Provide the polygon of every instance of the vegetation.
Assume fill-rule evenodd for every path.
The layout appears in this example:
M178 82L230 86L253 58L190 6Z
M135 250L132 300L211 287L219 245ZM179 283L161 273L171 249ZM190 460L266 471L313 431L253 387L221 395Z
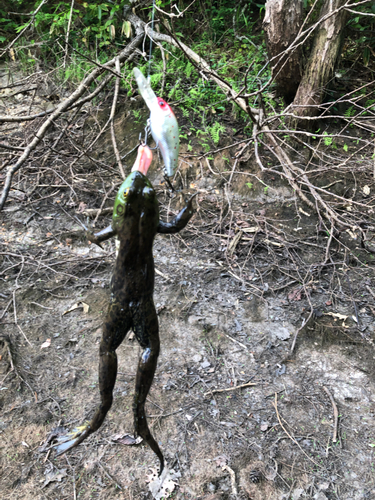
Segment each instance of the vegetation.
M293 137L288 131L297 127L310 130L326 147L337 147L337 142L321 123L304 121L305 116L319 115L319 119L334 116L337 124L343 121L345 128L355 125L359 119L373 114L374 96L373 73L375 69L372 57L375 45L374 29L375 8L372 2L353 3L348 12L344 11L342 0L313 2L305 1L301 10L299 32L287 43L304 46L298 69L306 74L298 89L294 106L285 114L285 102L292 102L295 91L288 92L280 86L278 65L268 52L273 42L268 33L266 38L263 29L272 12L272 0L233 3L226 0L194 3L157 0L151 61L148 56L151 48L148 36L142 40L141 50L133 58L143 72L150 75L153 88L181 111L185 121L179 133L189 142L188 150L192 149L191 138L195 136L201 149L207 153L217 145L226 133L226 125L220 121L228 117L238 121L244 136L253 137L254 143L264 148L269 128L277 131L276 143L281 137L291 142L301 136ZM17 0L11 6L3 2L0 12L2 24L1 38L2 46L1 57L7 62L20 61L24 71L51 70L57 81L76 88L89 74L115 57L134 38L138 23L130 17L133 8L137 17L150 25L153 11L151 2L134 4L127 0L99 2L70 1L52 2ZM335 26L336 39L343 43L329 44L333 49L329 60L318 71L314 58L320 59L319 43L323 43L328 28L320 29L321 23L334 23L340 12L341 24ZM123 62L123 77L120 82L122 92L130 96L136 93L131 73L133 65ZM99 71L87 84L92 91L108 77L104 71ZM279 164L285 164L280 151L274 146L273 150ZM254 128L260 108L266 120ZM283 49L280 60L288 61L288 51ZM317 76L314 88L309 88L312 79L311 75ZM289 157L288 168L293 170L292 161ZM290 182L290 171L283 173ZM338 15L330 14L332 5ZM295 121L298 116L304 118L300 123ZM342 21L347 20L344 34ZM341 59L337 58L342 44ZM300 189L298 194L307 201ZM292 182L293 189L297 189L297 184ZM290 70L293 79L293 65Z

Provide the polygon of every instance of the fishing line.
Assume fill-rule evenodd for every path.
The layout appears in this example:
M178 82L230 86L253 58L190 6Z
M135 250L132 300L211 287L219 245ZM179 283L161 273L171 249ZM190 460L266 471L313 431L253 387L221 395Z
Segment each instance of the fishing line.
M151 59L152 61L152 44L153 40L151 36L150 37L150 43L149 56L148 75L148 81L150 81ZM153 31L154 27L154 23L155 7L155 1L157 0L153 0L152 15L151 24L151 28Z
M152 50L153 40L151 35L150 38L149 60L148 69L148 73L147 80L150 84L150 77L152 58ZM175 192L175 190L169 179L165 166L164 167L164 178L168 186L172 192ZM145 130L145 139L144 144L147 144L147 139L148 131L151 129L150 125L151 111L150 113L150 117L147 121L147 124ZM154 30L154 26L155 6L155 1L157 0L153 0L152 14L151 23L151 29ZM156 147L151 149L156 149L158 148L158 144L156 144ZM140 141L141 139L141 133L140 135Z

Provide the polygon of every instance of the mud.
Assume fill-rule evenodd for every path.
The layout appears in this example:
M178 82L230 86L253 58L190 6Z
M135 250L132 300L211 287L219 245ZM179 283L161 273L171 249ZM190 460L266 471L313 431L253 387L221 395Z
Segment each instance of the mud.
M157 372L147 403L148 421L166 457L170 472L163 498L215 500L223 499L337 499L346 500L375 498L374 469L375 430L374 343L374 255L347 232L329 246L330 262L326 262L328 235L319 229L319 219L297 200L290 188L277 180L268 179L268 190L255 180L251 190L244 181L260 175L251 159L241 164L241 172L229 186L222 153L211 162L214 174L182 148L182 166L176 180L186 191L198 190L196 214L186 230L177 236L157 236L155 243L156 285L154 297L160 320L161 350ZM115 435L132 432L132 399L135 374L140 348L130 334L118 350L119 368L113 407L99 431L65 456L54 458L54 450L40 451L52 429L61 426L69 429L90 419L99 401L97 366L102 324L108 301L110 275L115 256L115 243L107 242L102 250L86 242L81 224L87 224L86 208L99 208L104 195L118 179L83 163L75 178L68 178L69 165L62 162L60 172L78 192L76 198L70 189L44 188L45 200L40 190L25 197L33 165L20 176L1 216L0 286L1 488L3 499L141 499L162 498L151 488L158 463L148 446L126 446L115 443ZM157 163L150 178L158 192L164 218L177 211L182 202L180 196L169 199ZM130 113L117 115L118 135L122 128L123 148L134 145L143 126ZM110 139L107 135L98 148L98 158L108 161ZM334 408L329 393L337 407L337 439L333 442L335 422ZM96 228L107 226L110 215L101 216ZM368 182L358 175L358 184ZM46 185L42 174L37 181ZM110 194L106 207L114 201Z

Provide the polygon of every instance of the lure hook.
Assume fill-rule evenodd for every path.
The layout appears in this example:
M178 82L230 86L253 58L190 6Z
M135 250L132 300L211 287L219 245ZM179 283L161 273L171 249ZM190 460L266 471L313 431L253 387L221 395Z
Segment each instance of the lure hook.
M139 137L139 141L141 145L146 146L147 144L147 142L148 136L151 130L150 125L150 121L148 118L146 125L144 129L144 141L142 141L142 132L140 132Z

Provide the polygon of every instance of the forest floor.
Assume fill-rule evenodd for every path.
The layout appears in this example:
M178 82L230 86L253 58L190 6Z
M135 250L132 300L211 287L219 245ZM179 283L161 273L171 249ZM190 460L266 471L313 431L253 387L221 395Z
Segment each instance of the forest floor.
M196 213L186 229L178 235L156 237L154 248L156 283L154 298L160 322L161 354L147 405L148 423L166 457L168 471L162 492L157 492L158 459L146 445L124 446L118 442L119 434L131 433L134 380L141 348L130 334L118 349L119 369L112 408L101 428L78 447L57 459L45 443L53 428L71 428L90 419L98 403L98 348L109 296L109 283L115 256L115 243L105 242L103 250L86 242L81 224L87 224L89 209L97 209L108 194L105 206L110 209L120 178L110 159L110 135L102 136L90 158L78 161L68 139L42 162L43 147L15 179L11 194L1 215L0 242L0 442L1 456L0 485L2 499L140 499L167 498L203 500L248 499L260 500L337 499L344 500L375 499L375 354L373 343L375 336L374 252L364 248L354 234L346 231L332 238L321 227L318 217L295 197L293 190L277 178L261 176L250 155L238 163L238 169L230 183L227 157L235 158L244 138L228 136L223 144L241 143L207 160L181 146L183 161L175 182L186 190L197 191ZM116 129L123 152L134 148L143 125L125 110L116 116ZM152 166L150 176L158 196L164 221L182 206L179 194L171 198L163 183L160 168ZM8 93L3 96L1 114L15 114L44 105L42 97ZM103 104L81 114L83 124L71 133L91 133L109 109ZM31 137L36 123L1 124L2 137ZM366 170L354 176L341 177L346 189L367 185L374 191L374 180ZM111 214L101 215L95 228L108 226ZM320 179L327 186L332 178Z

